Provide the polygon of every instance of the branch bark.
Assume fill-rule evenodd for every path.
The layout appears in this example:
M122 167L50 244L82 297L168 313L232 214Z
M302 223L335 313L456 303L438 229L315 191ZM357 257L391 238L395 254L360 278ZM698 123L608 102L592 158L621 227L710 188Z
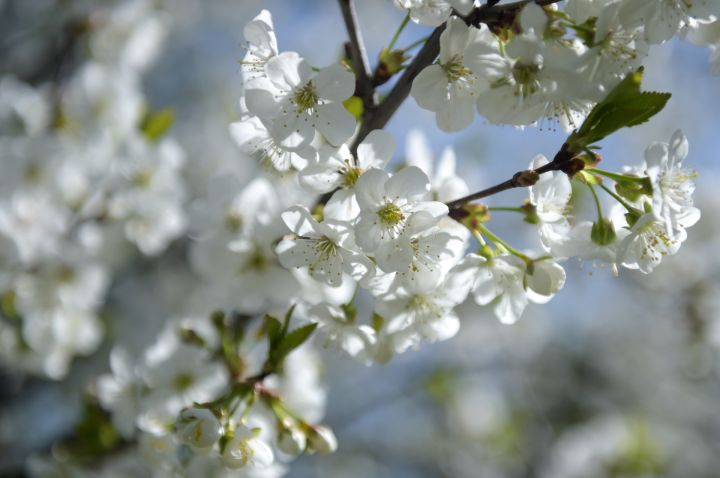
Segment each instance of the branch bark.
M525 170L516 172L510 179L488 188L447 203L449 210L449 214L453 219L460 220L468 214L462 209L468 203L511 189L521 187L526 187L534 185L540 175L552 171L561 171L571 177L578 172L584 169L585 164L583 160L576 157L577 152L573 152L568 148L568 144L564 143L551 162L534 170Z
M356 78L356 93L362 99L364 107L364 111L371 111L375 105L375 94L369 72L370 70L369 62L360 31L354 6L353 0L338 0L345 25L348 32L349 40L350 59Z

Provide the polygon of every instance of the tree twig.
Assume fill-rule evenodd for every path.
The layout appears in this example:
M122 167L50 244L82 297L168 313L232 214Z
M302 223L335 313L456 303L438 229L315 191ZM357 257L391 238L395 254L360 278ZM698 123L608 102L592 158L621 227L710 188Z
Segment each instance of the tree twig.
M356 78L356 92L363 101L364 111L370 112L375 107L375 94L371 79L369 75L370 68L368 59L358 24L355 10L353 0L338 0L346 28L348 32L349 40L350 59Z
M553 171L562 171L571 177L584 168L585 164L583 160L576 157L577 153L569 150L567 142L565 142L555 156L552 161L534 170L525 170L516 172L511 178L496 185L447 203L449 210L449 214L453 219L460 220L468 214L463 208L467 203L493 195L503 191L515 188L532 186L536 183L539 175Z

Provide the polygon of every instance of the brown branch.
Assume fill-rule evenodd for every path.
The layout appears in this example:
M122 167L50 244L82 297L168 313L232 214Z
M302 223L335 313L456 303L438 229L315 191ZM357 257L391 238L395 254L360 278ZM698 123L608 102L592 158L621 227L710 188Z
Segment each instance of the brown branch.
M370 68L367 55L361 35L353 2L353 0L339 0L340 7L349 38L349 55L356 78L356 94L362 99L365 111L371 111L375 105L375 94L371 79L369 75Z
M532 186L537 182L539 175L553 171L562 171L571 177L584 168L585 164L583 160L577 157L577 153L568 149L568 142L564 143L551 162L534 170L525 170L516 172L510 179L488 188L447 203L449 210L449 214L453 219L460 220L468 214L462 209L467 203L493 195L514 188Z

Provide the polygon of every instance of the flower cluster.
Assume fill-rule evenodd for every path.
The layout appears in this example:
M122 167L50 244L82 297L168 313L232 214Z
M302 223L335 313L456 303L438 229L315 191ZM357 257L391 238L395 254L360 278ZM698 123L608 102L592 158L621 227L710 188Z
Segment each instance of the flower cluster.
M283 224L275 224L275 237L256 235L254 251L264 249L253 264L287 267L300 284L294 290L308 289L302 283L315 282L328 290L344 291L328 300L300 293L293 302L300 303L305 319L319 324L327 339L363 362L388 360L394 354L423 343L450 338L460 328L453 310L470 292L479 305L492 304L498 318L507 323L516 322L530 301L545 303L565 284L565 271L559 262L572 257L650 272L663 256L676 252L698 211L692 207L692 174L680 166L687 151L685 138L678 131L669 145L658 144L649 147L645 166L616 175L594 168L595 153L586 153L586 170L573 178L587 185L597 199L596 189L604 188L618 204L606 218L599 199L596 200L598 220L585 221L570 215L572 174L557 167L528 181L530 195L522 209L527 221L535 224L543 247L538 252L519 252L486 227L487 214L459 224L449 218L447 205L435 199L458 198L468 188L446 160L439 172L443 176L431 181L431 164L416 145L408 148L416 157L392 174L386 170L394 152L394 142L389 134L379 129L368 133L356 147L347 140L352 133L352 121L346 126L346 114L327 113L352 94L353 75L340 64L313 70L295 53L278 53L269 12L262 13L246 27L245 95L240 104L247 106L240 121L231 125L232 135L243 149L256 154L261 163L272 164L279 172L295 172L299 186L307 192L325 195L322 206L292 205L273 217L281 216ZM612 89L642 57L633 52L633 62L605 62L608 51L601 51L599 44L640 45L638 35L621 35L629 25L608 26L619 18L613 3L599 13L607 16L595 33L607 37L587 41L596 48L565 38L569 20L554 10L527 5L519 16L521 33L511 37L508 44L487 29L467 26L461 18L451 16L441 37L438 63L423 70L414 81L412 93L421 105L437 112L440 128L466 127L472 119L472 105L476 103L498 115L498 122L529 125L548 112L562 110L566 124L574 127L593 104L592 96L579 100L578 91L558 85L557 78L574 84L594 84L598 92ZM263 208L277 207L281 200L261 198L253 182L242 194L245 214L272 222L273 212L259 214L253 203ZM245 285L261 299L267 289L257 275ZM553 166L541 155L533 160L528 171ZM374 308L365 311L361 321L362 297L372 297ZM223 249L248 250L237 238ZM219 260L210 275L225 277ZM344 116L328 131L330 115ZM467 251L473 233L480 249ZM617 183L614 190L602 183L610 179ZM255 229L246 220L240 221L247 230Z
M97 424L111 430L112 444L102 451L120 456L101 471L109 476L282 476L291 458L302 453L331 453L338 447L333 432L321 423L326 401L315 344L337 349L366 365L386 362L398 354L455 336L461 328L460 307L487 306L503 325L518 322L530 303L547 303L565 286L568 260L576 258L619 272L621 267L650 274L666 257L676 253L701 214L693 202L695 172L684 166L689 144L679 129L667 142L650 144L641 163L613 171L600 169L599 142L619 129L640 124L661 110L670 95L640 91L643 61L651 44L660 44L678 33L717 50L719 7L712 0L569 0L565 10L532 2L480 6L473 0L393 0L408 14L380 62L398 52L391 47L409 20L437 28L425 45L438 53L419 68L408 68L384 101L379 98L376 79L353 54L325 67L313 66L296 51L280 51L271 14L264 10L243 28L242 89L237 120L228 126L231 140L264 171L244 184L230 163L202 177L210 181L195 189L185 186L183 148L165 134L171 121L170 112L148 110L140 88L141 76L157 53L168 23L150 3L137 0L108 11L86 34L90 57L58 88L35 87L8 77L0 80L0 148L5 168L0 181L0 354L15 365L60 379L74 354L89 354L101 343L108 293L121 263L136 254L147 264L187 231L188 238L164 256L188 258L177 273L190 281L176 315L144 310L138 316L189 316L193 319L169 320L152 343L112 343L109 370L90 386ZM396 157L396 139L383 128L401 91L434 115L441 131L458 131L469 127L477 112L491 123L524 127L548 121L570 134L551 161L540 154L508 180L475 194L456 169L454 149L447 148L436 163L421 131L410 131L402 160ZM491 221L506 211L523 220L534 239L529 248L504 239ZM519 206L475 202L511 188L525 188L528 197ZM36 461L33 475L82 474L80 464ZM385 80L402 71L409 47L394 57L401 59ZM589 218L576 213L581 202L591 205Z
M141 75L156 55L167 26L163 15L146 2L134 1L103 13L96 28L87 32L91 55L58 90L45 85L35 87L8 76L0 78L0 154L4 168L0 185L0 239L2 311L0 338L3 359L17 366L55 378L64 377L74 354L91 354L103 338L102 307L113 270L130 252L124 244L134 244L144 255L157 255L185 229L184 188L179 172L185 158L182 149L171 138L161 138L158 125L163 116L147 112L140 87Z
M337 446L332 432L327 427L309 424L322 416L326 396L319 388L315 351L305 347L298 349L282 374L261 382L251 378L246 381L237 381L237 373L262 371L261 348L250 341L235 343L245 360L239 364L237 355L231 362L222 358L222 348L229 338L224 332L206 328L207 321L198 317L180 320L181 328L169 325L140 357L133 357L123 348L115 348L111 355L112 373L99 377L97 384L97 394L100 404L111 413L113 425L125 440L138 440L139 453L134 463L144 474L183 473L213 476L225 469L243 469L251 476L281 476L289 459L305 451L329 453ZM214 316L215 325L223 325L223 315ZM293 395L286 401L279 398L290 390ZM241 318L235 317L235 327L244 327ZM248 335L257 331L247 330Z
M436 63L425 68L414 80L411 93L420 107L435 112L438 127L445 131L464 130L472 122L474 105L480 114L492 123L522 126L547 121L569 131L578 127L594 102L599 100L628 73L638 67L647 55L649 44L661 43L685 27L691 28L698 44L718 43L712 36L717 27L709 22L720 17L720 7L714 2L692 2L686 6L672 0L571 2L566 12L529 3L521 12L518 19L520 33L498 38L487 26L476 27L468 25L459 17L451 16L440 39L440 55ZM424 1L422 7L431 11L437 2ZM421 6L402 6L410 9L411 15Z

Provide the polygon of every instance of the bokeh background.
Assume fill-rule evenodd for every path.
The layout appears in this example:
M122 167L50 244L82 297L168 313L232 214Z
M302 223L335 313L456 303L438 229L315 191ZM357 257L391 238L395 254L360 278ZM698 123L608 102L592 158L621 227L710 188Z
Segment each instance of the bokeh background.
M401 355L388 364L365 367L329 349L322 354L328 397L327 423L335 429L341 447L330 457L301 457L290 467L290 477L545 477L638 477L665 476L699 478L720 477L720 196L718 192L720 137L720 77L710 77L706 50L678 39L652 49L646 63L646 88L674 94L666 109L646 125L620 132L603 143L603 168L611 170L641 162L644 148L653 141L668 141L674 130L682 128L691 144L687 164L698 170L696 199L704 215L677 256L668 258L651 277L624 270L620 275L571 260L564 264L569 276L564 290L546 306L530 306L522 320L512 327L499 324L489 311L468 303L462 307L462 329L455 339ZM172 132L189 155L184 175L192 196L202 194L212 173L231 167L247 180L263 173L231 143L226 126L237 117L242 27L264 7L272 12L281 50L297 50L313 65L326 65L338 59L346 33L335 0L169 0L162 2L172 26L161 55L144 77L145 93L152 108L173 108L176 119ZM19 477L28 455L46 451L55 440L68 434L80 412L80 394L90 378L107 369L107 345L90 357L76 359L69 377L58 383L20 374L7 367L0 374L0 477ZM552 156L566 136L550 126L521 129L489 125L480 117L466 131L447 135L435 127L433 114L420 109L409 98L387 126L400 145L395 160L403 161L405 137L412 128L423 131L436 155L449 145L457 152L459 172L473 191L500 181L526 166L537 153ZM27 79L38 73L60 45L68 23L94 9L118 2L68 0L0 0L0 74ZM152 268L140 261L124 268L111 285L110 300L122 305L123 322L114 329L117 336L137 334L137 346L160 330L163 319L188 307L181 298L194 286L180 239ZM364 0L355 2L372 63L404 16L389 0ZM534 229L514 217L497 214L495 229L518 246L532 245ZM410 24L397 43L405 46L428 34L430 29ZM525 193L515 190L490 199L495 206L518 206ZM575 213L587 212L580 200Z

